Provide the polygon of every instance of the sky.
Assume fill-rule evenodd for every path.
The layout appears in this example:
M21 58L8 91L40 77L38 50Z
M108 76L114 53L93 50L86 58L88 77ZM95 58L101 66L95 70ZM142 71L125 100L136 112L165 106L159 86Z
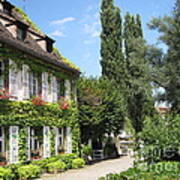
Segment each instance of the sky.
M37 24L40 29L51 37L56 40L55 46L59 49L62 54L69 59L74 63L81 68L81 72L87 76L101 76L100 57L100 40L99 36L101 31L101 26L100 22L99 15L101 0L9 0L10 2L24 10L35 24ZM156 32L148 29L147 25L153 17L158 17L170 14L172 10L176 0L116 0L115 5L119 6L121 10L121 14L123 17L127 11L133 14L140 14L142 18L143 27L144 33L145 38L149 44L157 44L163 48L166 48L157 41L159 34Z

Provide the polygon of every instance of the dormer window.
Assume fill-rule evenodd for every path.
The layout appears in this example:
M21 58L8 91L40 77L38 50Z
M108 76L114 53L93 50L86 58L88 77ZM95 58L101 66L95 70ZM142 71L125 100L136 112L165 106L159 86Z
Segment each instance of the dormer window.
M12 9L15 7L13 5L6 1L4 1L3 4L3 12L8 15L11 15Z
M55 41L47 36L45 38L46 42L46 46L47 52L51 53L53 50L53 44Z
M24 29L17 27L17 39L23 41L24 41L24 40L26 37L26 31Z
M21 22L17 21L16 23L17 25L17 39L23 41L25 40L27 33L28 26L25 24Z

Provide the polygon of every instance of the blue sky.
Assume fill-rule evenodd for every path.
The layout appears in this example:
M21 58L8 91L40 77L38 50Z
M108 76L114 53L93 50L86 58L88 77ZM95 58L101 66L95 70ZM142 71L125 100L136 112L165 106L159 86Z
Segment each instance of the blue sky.
M99 63L100 57L100 41L99 36L101 29L99 18L99 11L101 0L8 0L12 3L19 7L24 9L29 16L40 28L43 32L49 35L54 38L56 42L55 46L58 47L61 52L64 56L68 58L81 68L81 71L85 73L88 76L100 76L101 72L101 68ZM116 5L121 8L122 15L124 15L127 11L133 14L139 13L142 17L145 39L151 44L157 43L158 33L153 31L149 30L146 25L153 17L157 17L162 16L165 14L170 14L176 0L116 0Z

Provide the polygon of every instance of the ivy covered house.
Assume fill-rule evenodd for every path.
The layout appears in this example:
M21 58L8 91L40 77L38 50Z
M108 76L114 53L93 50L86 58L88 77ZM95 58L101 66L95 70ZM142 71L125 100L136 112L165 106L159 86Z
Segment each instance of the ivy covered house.
M14 163L22 161L44 158L61 153L70 153L77 150L78 130L76 102L76 82L80 73L78 68L60 54L57 49L53 48L53 44L55 41L40 31L27 16L23 11L15 7L6 0L1 0L0 3L0 162L9 163Z

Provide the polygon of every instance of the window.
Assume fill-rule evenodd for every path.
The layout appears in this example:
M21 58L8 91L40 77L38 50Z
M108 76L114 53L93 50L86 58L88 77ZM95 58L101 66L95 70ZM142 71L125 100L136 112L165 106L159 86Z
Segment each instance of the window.
M12 9L13 7L9 2L5 1L3 3L3 12L8 15L11 15Z
M47 52L51 53L53 49L53 47L52 43L47 41L47 45L46 43L47 48Z
M57 144L58 152L60 152L64 151L64 129L62 128L57 128Z
M43 142L43 133L42 128L38 127L36 128L31 128L30 133L30 137L31 135L30 140L30 149L33 150L40 150L41 147Z
M17 27L17 39L23 41L24 41L24 40L26 37L26 31L24 29Z
M29 93L30 97L35 96L39 95L38 94L38 83L36 74L33 72L32 71L29 75Z
M62 78L62 80L58 79L57 82L57 88L58 100L60 97L64 97L65 95L65 82Z
M2 62L0 62L0 89L4 88L4 74L3 76L4 68L4 63Z

